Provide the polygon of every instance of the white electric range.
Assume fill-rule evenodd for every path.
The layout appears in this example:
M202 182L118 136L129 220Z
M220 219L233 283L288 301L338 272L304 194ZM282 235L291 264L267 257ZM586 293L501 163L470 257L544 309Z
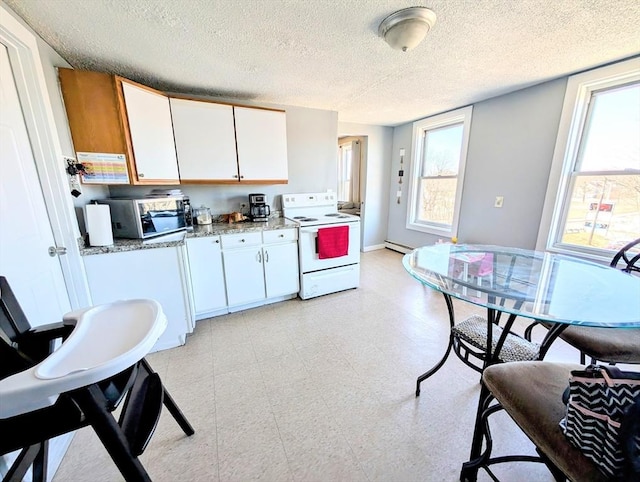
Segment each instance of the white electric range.
M282 194L283 216L299 224L299 256L301 277L300 282L301 288L299 294L300 298L307 299L335 292L358 287L360 274L360 218L354 215L339 213L337 207L337 195L333 192L316 193ZM318 231L325 227L348 226L348 245L347 254L343 256L321 259L318 254Z

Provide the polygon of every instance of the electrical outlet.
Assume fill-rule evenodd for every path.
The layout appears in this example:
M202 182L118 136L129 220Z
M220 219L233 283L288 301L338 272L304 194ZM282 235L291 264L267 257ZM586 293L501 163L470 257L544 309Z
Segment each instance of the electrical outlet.
M503 206L504 199L503 196L496 196L494 204L494 207L498 208L502 208Z

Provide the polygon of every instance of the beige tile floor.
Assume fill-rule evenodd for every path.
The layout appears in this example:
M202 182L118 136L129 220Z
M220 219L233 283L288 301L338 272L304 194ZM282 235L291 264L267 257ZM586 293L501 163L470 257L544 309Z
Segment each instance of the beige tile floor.
M438 361L446 346L448 323L444 299L409 276L401 266L401 254L386 249L362 254L360 288L304 301L297 299L199 322L185 346L149 355L148 359L197 432L187 439L166 410L141 460L154 481L398 481L457 481L461 464L468 459L472 428L479 391L479 375L452 356L441 371L423 383L421 397L415 397L415 378ZM78 431L53 481L119 481L123 479L91 429ZM534 453L531 444L503 413L494 417L495 453ZM553 481L542 464L520 463L496 468L496 473L505 481ZM557 341L546 359L578 361L576 351ZM456 314L461 317L478 311L472 305L455 302ZM482 472L478 480L490 480Z

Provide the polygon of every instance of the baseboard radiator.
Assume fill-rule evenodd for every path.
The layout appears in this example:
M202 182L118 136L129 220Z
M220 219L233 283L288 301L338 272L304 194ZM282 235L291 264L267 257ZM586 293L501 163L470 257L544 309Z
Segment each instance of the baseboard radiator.
M407 253L411 252L415 248L413 248L395 243L390 241L385 241L384 246L389 249L402 253Z

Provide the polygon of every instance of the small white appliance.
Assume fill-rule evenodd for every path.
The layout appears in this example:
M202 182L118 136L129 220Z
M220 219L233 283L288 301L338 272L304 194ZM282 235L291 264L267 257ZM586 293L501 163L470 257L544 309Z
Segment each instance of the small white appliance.
M282 204L284 217L296 222L299 227L299 256L301 277L300 281L301 288L299 294L300 298L307 299L335 292L358 287L360 276L360 218L354 215L339 213L337 207L337 195L333 192L318 193L282 194ZM348 249L345 255L321 259L318 250L318 233L322 228L344 226L348 227Z

